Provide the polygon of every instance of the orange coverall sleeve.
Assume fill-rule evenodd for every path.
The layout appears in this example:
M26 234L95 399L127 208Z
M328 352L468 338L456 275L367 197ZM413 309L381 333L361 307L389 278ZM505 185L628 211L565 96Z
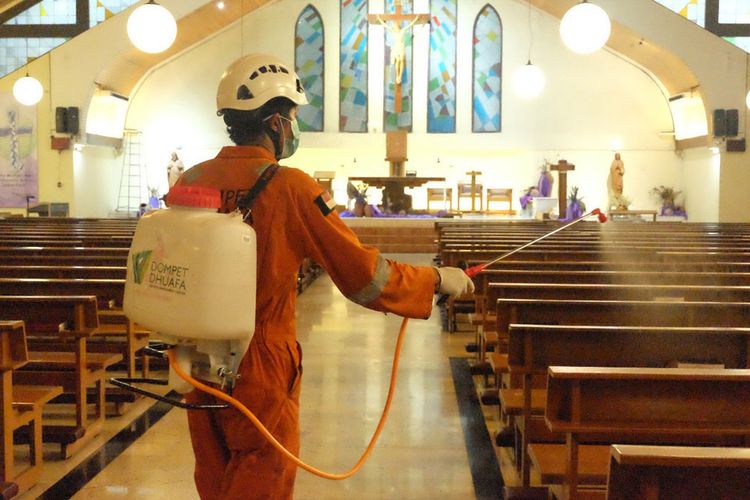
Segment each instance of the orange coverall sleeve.
M435 281L435 270L429 266L414 266L385 259L376 248L362 245L355 234L341 219L333 208L333 200L325 190L304 172L289 168L295 177L290 184L294 188L293 199L304 227L299 230L303 240L301 246L306 254L300 257L309 257L325 269L341 292L349 299L372 310L394 313L404 317L427 319L431 315Z

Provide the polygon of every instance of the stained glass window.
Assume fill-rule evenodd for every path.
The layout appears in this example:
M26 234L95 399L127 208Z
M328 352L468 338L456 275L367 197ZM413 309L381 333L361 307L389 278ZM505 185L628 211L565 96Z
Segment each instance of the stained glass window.
M324 32L322 20L318 11L312 6L308 4L297 19L295 39L295 69L305 90L309 105L300 106L297 117L300 129L304 131L323 131L324 127Z
M367 70L368 54L367 50L368 28L368 0L341 0L340 30L341 36L340 48L339 131L344 132L367 132L367 89L368 75Z
M660 4L664 6L748 52L750 52L750 0L655 0Z
M473 43L473 122L472 131L477 132L499 132L501 128L501 88L502 66L502 27L500 18L495 9L488 4L481 11L475 21Z
M60 37L40 37L36 38L0 38L0 75L5 75L26 64L31 60L44 54L65 42L68 38ZM76 0L44 0L30 7L5 23L7 25L33 25L76 24ZM89 0L89 28L106 20L137 2L139 0Z
M431 0L430 7L431 26L430 33L430 52L428 84L428 105L427 130L431 133L452 133L456 131L456 52L457 30L457 0Z
M413 77L412 73L413 45L412 28L405 29L409 24L403 21L398 27L394 22L389 21L385 30L385 80L384 103L384 131L406 130L410 131L412 126L412 97ZM400 111L396 103L398 96L395 82L398 77L395 72L396 65L392 58L396 51L402 51L404 56L401 79L400 92ZM413 12L413 0L401 0L402 13L408 14ZM385 0L385 12L391 14L396 12L395 0ZM398 37L402 37L399 43Z
M681 15L691 21L703 27L705 26L705 0L655 0L660 4Z

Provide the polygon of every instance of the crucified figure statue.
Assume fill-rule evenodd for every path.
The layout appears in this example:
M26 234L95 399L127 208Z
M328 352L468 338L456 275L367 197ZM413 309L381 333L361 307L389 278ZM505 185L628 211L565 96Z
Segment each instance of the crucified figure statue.
M394 38L390 54L390 63L392 67L393 73L394 84L398 86L402 84L403 80L403 72L406 65L406 57L405 50L404 33L412 27L419 19L416 17L404 28L400 27L400 22L390 24L379 16L378 20L383 27L392 33Z

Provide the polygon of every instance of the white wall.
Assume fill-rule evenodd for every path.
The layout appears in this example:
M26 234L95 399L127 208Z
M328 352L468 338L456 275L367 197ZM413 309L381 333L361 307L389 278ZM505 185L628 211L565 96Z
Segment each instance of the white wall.
M662 183L683 189L682 160L674 154L672 138L658 133L672 128L667 100L659 85L644 71L607 50L586 57L573 54L563 47L558 35L559 21L541 12L532 10L533 61L545 71L548 85L542 97L532 102L516 99L509 84L513 71L527 61L529 38L527 6L514 0L491 1L503 21L503 132L498 134L471 134L472 59L472 29L476 15L486 2L475 0L462 0L459 5L458 76L458 132L454 134L426 134L426 80L429 28L417 28L415 35L414 129L409 138L409 168L420 175L447 176L449 185L468 179L464 172L477 169L485 173L479 180L487 187L513 187L517 199L522 189L536 183L541 162L563 158L576 165L576 170L568 174L568 186L576 185L591 207L606 203L606 178L614 150L621 151L626 166L625 195L633 200L632 208L652 208L658 204L648 196L649 189ZM244 38L244 52L268 52L292 63L294 55L293 41L295 20L308 1L282 0L266 6L246 17L242 30L239 23L149 73L132 99L126 126L142 130L151 182L166 188L165 167L171 150L179 147L187 167L210 156L228 142L221 122L214 114L215 87L224 68L241 54L240 39ZM385 140L382 130L383 28L373 27L370 32L370 59L369 130L368 134L339 134L338 129L339 2L314 2L324 20L326 47L326 94L325 133L303 133L300 151L286 163L312 173L317 170L335 170L338 174L335 184L337 201L345 203L345 178L350 175L387 175L388 167L384 160ZM423 188L414 190L415 206L424 206ZM417 2L417 10L426 11L427 1Z
M682 187L687 212L690 220L696 222L714 222L719 220L719 200L720 192L719 188L721 159L719 151L717 147L713 151L708 149L695 149L686 151L683 160L683 173L684 183Z

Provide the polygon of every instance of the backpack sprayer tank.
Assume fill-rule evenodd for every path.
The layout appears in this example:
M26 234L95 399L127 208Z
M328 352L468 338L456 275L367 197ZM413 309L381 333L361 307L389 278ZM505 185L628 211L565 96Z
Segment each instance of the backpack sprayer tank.
M130 319L156 332L159 339L174 346L178 362L184 371L206 381L232 385L240 362L250 344L255 325L256 279L256 234L252 227L244 223L241 213L222 214L215 211L220 205L219 190L198 187L178 186L172 188L167 197L170 208L145 214L138 222L128 256L127 277L124 298L124 312ZM175 375L170 368L169 386L182 393L190 391L193 387Z

